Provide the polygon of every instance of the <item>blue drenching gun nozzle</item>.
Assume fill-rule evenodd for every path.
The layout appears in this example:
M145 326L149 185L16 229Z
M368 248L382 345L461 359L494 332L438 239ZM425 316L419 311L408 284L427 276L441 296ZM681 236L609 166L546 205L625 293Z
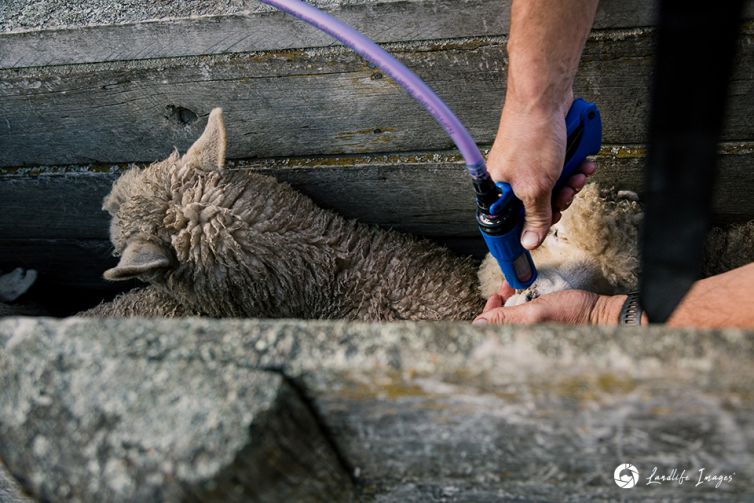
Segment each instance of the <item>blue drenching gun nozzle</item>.
M475 182L475 188L477 195L477 220L482 235L492 256L496 259L508 283L515 289L526 289L537 279L537 272L529 251L522 246L520 241L524 222L524 211L522 202L515 196L509 184L502 182L495 184L489 177ZM601 147L602 125L599 111L595 104L578 98L573 103L566 116L567 142L565 161L563 171L552 193L556 193L588 156L596 154Z

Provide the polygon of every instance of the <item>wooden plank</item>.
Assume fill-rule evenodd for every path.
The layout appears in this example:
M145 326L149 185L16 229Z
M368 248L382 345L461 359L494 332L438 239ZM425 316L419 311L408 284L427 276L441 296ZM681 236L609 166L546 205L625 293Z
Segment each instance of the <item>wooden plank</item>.
M420 107L391 81L346 49L332 48L69 66L0 71L0 166L79 164L148 161L167 156L173 144L184 151L200 133L204 125L204 118L214 106L224 107L229 133L229 157L242 158L450 149L453 145L442 129ZM502 38L394 44L389 48L431 85L459 115L479 144L491 144L496 132L506 73ZM600 103L604 120L604 140L608 143L640 143L644 140L653 37L649 30L598 33L589 40L576 85L577 93ZM733 141L754 139L754 28L753 23L742 41L724 138Z
M12 340L6 325L0 334L0 378L4 384L3 406L0 411L0 454L10 470L37 501L123 502L254 502L349 503L357 501L350 468L345 465L305 397L278 371L256 370L244 365L207 358L168 359L142 344L127 355L112 357L112 332L100 325L97 330L99 341L67 345L73 339L80 341L79 334L34 337L30 333L25 340L34 342L21 347ZM46 393L55 398L41 403L38 397ZM95 465L111 469L91 469Z
M0 206L2 213L0 220L0 235L3 241L11 239L47 239L72 238L84 240L91 239L103 240L108 238L109 219L106 213L101 210L101 203L117 175L90 173L57 175L55 176L5 176L0 179Z
M181 10L179 2L144 2L140 9L132 9L123 13L112 9L90 12L86 15L76 15L83 4L69 3L64 7L70 21L60 26L61 11L44 17L42 12L37 12L38 20L25 11L23 23L13 20L23 15L10 7L5 25L0 20L0 68L8 68L186 56L326 46L333 43L331 38L285 15L260 4L251 6L247 15L231 6L216 5L202 11L203 16L195 18L196 12ZM380 43L480 36L499 36L508 33L510 0L424 0L386 1L347 1L325 2L322 7ZM609 0L600 2L594 29L627 28L652 25L654 21L654 0ZM754 18L754 1L747 4L746 18Z
M334 210L345 216L415 234L439 239L476 238L473 194L464 168L457 154L447 152L404 155L389 155L230 162L230 169L245 169L277 177L309 196L320 206ZM30 176L23 170L5 170L0 179L0 199L1 203L0 234L4 239L108 239L108 214L100 210L101 202L117 175L108 171L97 173L70 168L68 173L65 169L33 171L37 176ZM754 143L724 144L721 148L721 173L714 210L721 221L750 219L754 216L754 203L749 189L754 186ZM593 179L605 185L641 192L643 181L642 173L645 149L637 146L606 146L598 158L599 170Z

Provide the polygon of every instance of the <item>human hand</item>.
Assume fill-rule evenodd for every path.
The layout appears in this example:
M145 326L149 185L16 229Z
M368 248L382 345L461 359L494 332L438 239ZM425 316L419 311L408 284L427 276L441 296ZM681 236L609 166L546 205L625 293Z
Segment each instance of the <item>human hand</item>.
M560 220L561 212L568 208L576 195L584 186L588 177L597 169L593 161L585 161L582 165L553 196L552 191L563 169L567 139L565 115L573 100L571 94L566 101L567 105L546 110L521 106L511 99L504 108L498 134L489 155L487 164L490 175L496 181L505 181L511 185L514 193L525 205L525 221L521 241L524 247L531 250L539 246L546 236L550 226Z
M565 290L544 295L524 304L511 307L503 307L507 299L516 292L504 281L499 291L488 299L483 311L473 322L473 324L532 324L546 322L554 322L568 324L617 325L620 311L625 300L626 295L604 296L581 290Z

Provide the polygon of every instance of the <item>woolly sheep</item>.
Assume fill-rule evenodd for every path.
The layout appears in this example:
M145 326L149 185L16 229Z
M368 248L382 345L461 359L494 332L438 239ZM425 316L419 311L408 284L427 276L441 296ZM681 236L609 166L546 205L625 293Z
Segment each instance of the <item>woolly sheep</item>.
M78 316L93 317L145 317L164 318L195 316L202 315L197 311L191 311L177 301L165 291L155 286L150 285L142 288L137 288L125 293L120 294L110 302L104 302L90 309L77 314Z
M110 235L120 263L103 274L107 280L139 279L150 284L146 289L132 292L82 314L92 316L171 316L198 314L215 317L330 318L369 320L471 320L483 307L474 263L431 243L347 219L316 206L311 200L271 177L224 169L226 136L221 109L212 110L205 131L182 158L175 152L167 159L142 169L133 168L118 179L103 204L112 217Z

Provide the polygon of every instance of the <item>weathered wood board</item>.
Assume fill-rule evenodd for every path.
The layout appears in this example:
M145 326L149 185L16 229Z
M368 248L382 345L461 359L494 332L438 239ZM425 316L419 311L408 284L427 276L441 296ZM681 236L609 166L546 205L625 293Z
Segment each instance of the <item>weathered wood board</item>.
M453 147L441 128L394 83L345 48L311 49L6 70L0 72L0 166L80 164L149 161L165 156L173 144L185 150L204 127L201 119L215 106L224 107L229 135L229 157L238 159L309 155L432 150ZM392 44L387 47L423 78L450 104L480 144L490 144L495 135L505 87L506 62L503 38L468 38L457 40ZM652 49L652 30L638 29L595 33L588 41L576 86L577 94L596 101L603 111L605 143L641 143L645 138ZM754 138L754 24L742 37L724 139L735 142Z
M8 68L115 61L325 46L334 43L328 36L260 3L251 2L246 5L222 3L197 6L197 2L142 2L130 10L86 8L86 4L67 6L64 12L54 10L54 2L36 2L35 11L29 13L21 1L10 1L5 7L5 23L0 16L0 68ZM510 0L396 0L343 1L311 1L381 43L479 36L498 36L508 33ZM654 24L655 1L650 0L602 0L593 27L597 30L648 26ZM748 2L745 16L748 20L754 17L754 2Z
M258 161L235 161L228 164L229 169L245 169L274 176L306 194L322 207L332 209L345 216L410 233L437 238L469 237L476 236L474 196L461 158L453 152L308 158ZM101 172L80 168L71 170L50 168L38 170L0 170L0 198L3 208L3 217L0 221L0 234L5 239L108 239L109 216L101 209L101 202L117 176L118 168ZM739 221L754 217L754 201L743 187L754 185L754 143L723 144L720 159L720 175L715 206L718 222ZM597 158L599 168L593 180L607 186L642 192L645 148L637 146L608 146Z

